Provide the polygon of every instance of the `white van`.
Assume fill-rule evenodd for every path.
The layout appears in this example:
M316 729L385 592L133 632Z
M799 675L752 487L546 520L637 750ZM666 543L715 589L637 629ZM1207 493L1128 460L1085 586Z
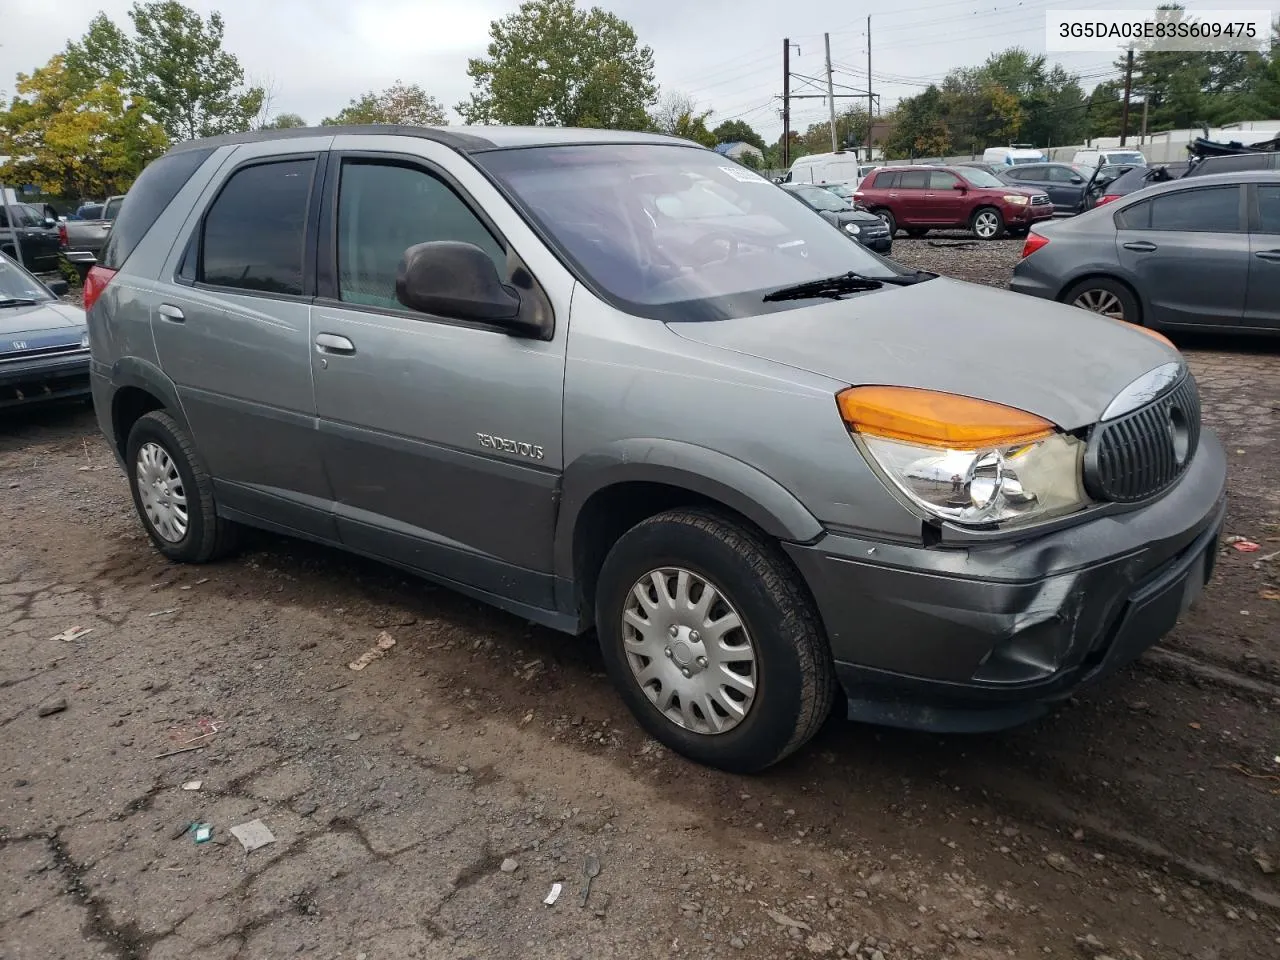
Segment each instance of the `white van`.
M797 158L792 164L783 182L826 184L843 184L853 187L858 186L864 176L878 165L871 164L860 164L855 153L841 151L834 153L815 154Z
M1073 155L1072 164L1090 167L1097 167L1116 164L1132 164L1146 166L1148 162L1144 155L1139 151L1125 148L1114 148L1110 149L1089 149L1078 151Z
M985 150L982 158L983 162L1008 166L1032 163L1046 162L1047 158L1042 151L1025 144L1016 144L1006 147L992 147Z

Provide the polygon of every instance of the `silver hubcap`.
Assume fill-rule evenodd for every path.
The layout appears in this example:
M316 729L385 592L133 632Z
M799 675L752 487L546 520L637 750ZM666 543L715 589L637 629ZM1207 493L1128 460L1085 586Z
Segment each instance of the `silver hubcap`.
M980 238L986 239L995 235L999 227L999 221L996 215L988 210L979 214L975 219L975 223L974 230Z
M155 442L147 442L139 449L136 464L136 481L143 510L150 525L166 541L177 543L185 537L189 523L188 506L183 483L175 463L166 450Z
M1112 292L1101 289L1093 289L1082 292L1073 302L1074 306L1104 315L1119 320L1125 320L1123 305L1118 297Z
M736 610L716 587L700 575L678 568L661 568L642 576L630 590L622 619L624 651L636 682L659 711L677 726L701 734L722 734L734 728L748 716L757 688L755 648Z

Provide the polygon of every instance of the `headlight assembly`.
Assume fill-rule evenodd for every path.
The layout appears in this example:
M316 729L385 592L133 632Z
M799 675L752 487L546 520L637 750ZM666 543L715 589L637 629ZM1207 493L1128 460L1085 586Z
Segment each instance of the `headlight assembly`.
M1024 195L1004 195L1002 198L1004 201L1013 205L1020 206L1027 205L1029 202L1029 198Z
M852 235L858 235L860 231L859 227L853 223L847 223L844 228L846 232Z

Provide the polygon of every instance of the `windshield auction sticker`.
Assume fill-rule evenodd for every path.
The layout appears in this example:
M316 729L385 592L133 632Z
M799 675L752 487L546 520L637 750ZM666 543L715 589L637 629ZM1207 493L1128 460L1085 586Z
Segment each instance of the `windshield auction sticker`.
M766 183L770 182L747 168L734 165L736 166L720 166L719 169L738 182L751 183Z
M1270 46L1272 13L1268 10L1109 9L1105 10L1051 10L1046 13L1046 52L1111 52L1132 49L1136 52L1149 51L1219 52L1228 51L1259 51Z

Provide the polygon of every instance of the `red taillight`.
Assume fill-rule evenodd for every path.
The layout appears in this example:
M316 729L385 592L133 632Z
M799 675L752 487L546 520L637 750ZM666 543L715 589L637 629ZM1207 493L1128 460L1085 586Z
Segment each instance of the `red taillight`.
M58 228L59 242L61 247L65 248L69 246L68 230L65 223L59 223Z
M1099 206L1121 199L1123 195L1103 195L1097 200L1095 205Z
M1024 258L1030 255L1049 243L1049 238L1033 232L1027 234L1021 256Z
M91 309L116 274L115 270L96 265L89 270L84 280L83 305L86 311Z

